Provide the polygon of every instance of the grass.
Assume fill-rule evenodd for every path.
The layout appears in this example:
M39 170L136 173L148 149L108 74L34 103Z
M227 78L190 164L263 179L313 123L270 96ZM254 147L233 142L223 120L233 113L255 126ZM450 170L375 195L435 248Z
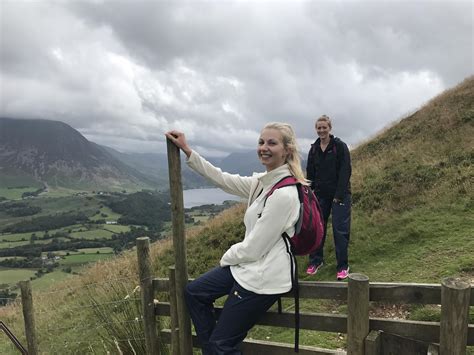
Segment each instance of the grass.
M21 188L0 188L0 197L4 197L7 199L12 200L16 200L21 199L23 193L28 192L33 192L37 190L37 188L31 187L25 187Z
M59 262L61 266L71 266L84 265L90 263L95 262L109 258L114 255L111 253L106 254L104 253L90 253L86 254L74 254L67 256Z
M69 235L73 238L80 239L94 240L95 239L111 239L111 238L114 233L110 231L102 229L94 229L92 230L87 230L80 232L74 232Z
M13 285L20 281L27 280L31 277L35 275L36 270L28 269L8 269L0 268L0 279L2 284L6 284Z
M61 282L70 279L74 275L58 270L48 273L47 273L40 277L32 281L32 288L35 293L49 290L52 284Z
M88 248L78 249L78 251L63 251L53 252L57 255L64 255L68 254L72 255L84 253L87 254L98 254L96 253L104 254L111 254L113 253L113 249L109 247L101 247L99 248Z

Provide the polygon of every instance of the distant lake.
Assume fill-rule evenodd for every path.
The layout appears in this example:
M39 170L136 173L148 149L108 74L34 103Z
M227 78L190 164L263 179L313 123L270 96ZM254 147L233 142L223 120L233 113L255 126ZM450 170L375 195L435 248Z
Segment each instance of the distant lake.
M202 205L209 204L214 204L218 205L222 204L226 200L230 200L239 201L242 199L237 196L229 194L217 188L205 188L201 189L189 189L183 191L184 205L185 208L189 208Z

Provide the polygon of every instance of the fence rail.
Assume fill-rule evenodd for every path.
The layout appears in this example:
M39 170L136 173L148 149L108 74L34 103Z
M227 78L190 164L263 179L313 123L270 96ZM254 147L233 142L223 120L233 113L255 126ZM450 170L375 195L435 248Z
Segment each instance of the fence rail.
M442 284L379 283L381 282L368 283L367 288L368 297L364 301L359 292L351 294L350 289L352 280L360 281L361 277L351 273L349 283L333 282L300 282L300 294L302 298L311 299L330 299L348 302L348 315L340 314L314 313L302 312L300 318L300 329L330 332L347 333L349 342L351 334L362 329L362 334L356 335L354 349L350 349L348 344L347 354L364 354L372 347L366 345L366 339L371 331L375 331L393 334L390 341L402 341L411 340L417 345L411 347L418 350L422 343L426 343L426 349L438 349L438 342L442 346L443 333L449 341L446 354L454 354L454 347L465 349L467 345L474 345L474 324L468 324L469 306L474 306L473 290L469 284L457 282L456 287L452 287L452 279L445 279ZM446 323L446 317L442 317L441 322L431 322L369 317L358 313L357 309L363 309L366 313L370 302L385 302L403 304L441 304L446 314L456 314L456 320L463 328L456 330L455 327ZM294 312L285 312L269 311L256 324L261 325L294 328ZM275 353L288 354L294 352L291 344L284 345L268 342L258 343L259 352L254 352L253 346L257 347L256 342L245 342L248 353L275 354ZM169 292L171 285L170 280L163 278L155 278L152 283L155 292ZM155 305L155 316L170 316L170 304L166 302L160 302ZM304 347L300 352L304 354L331 354L342 352L309 347ZM443 299L442 294L445 289L451 290L456 296L463 292L468 295L462 302L457 302L454 296L448 299ZM368 324L365 329L359 325L351 328L348 324L348 320L352 313L357 319L364 318ZM167 343L169 337L163 334L163 342ZM293 293L289 292L283 296L291 298ZM200 346L194 338L192 346ZM215 307L218 316L222 307ZM461 314L455 310L459 308L465 311ZM463 340L463 329L466 334ZM351 296L354 302L349 302Z
M398 283L369 282L369 301L374 302L401 303L408 304L428 304L441 305L441 284ZM347 301L347 283L322 281L312 282L314 281L300 281L299 286L300 298L309 299L327 299L332 300ZM168 292L170 286L169 279L165 278L154 278L152 282L156 292ZM470 300L469 305L474 307L474 288L470 288ZM293 298L293 292L288 292L282 297ZM194 280L190 277L189 281Z

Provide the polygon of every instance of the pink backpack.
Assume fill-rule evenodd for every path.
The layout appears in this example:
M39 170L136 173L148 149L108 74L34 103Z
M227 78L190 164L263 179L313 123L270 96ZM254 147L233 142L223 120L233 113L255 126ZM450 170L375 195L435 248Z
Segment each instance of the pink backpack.
M285 232L283 237L289 238L291 245L291 252L296 256L307 255L315 251L321 244L324 233L324 226L322 212L318 200L309 186L302 185L294 176L289 176L284 178L274 185L271 190L266 194L267 199L276 189L287 186L296 185L298 192L300 204L300 214L295 227L295 234L290 238Z

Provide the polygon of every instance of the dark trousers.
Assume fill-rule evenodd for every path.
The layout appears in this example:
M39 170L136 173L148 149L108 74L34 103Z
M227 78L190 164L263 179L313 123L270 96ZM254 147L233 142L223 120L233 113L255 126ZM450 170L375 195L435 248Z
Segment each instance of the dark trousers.
M185 291L185 300L198 337L202 346L203 355L241 354L240 345L247 333L257 321L272 305L278 299L279 295L262 295L246 290L237 283L233 277L229 267L216 267L187 285ZM218 320L214 312L213 302L224 295L228 296Z
M348 248L350 237L351 211L351 194L346 195L341 203L336 203L331 199L318 197L319 202L323 213L325 231L320 248L310 255L310 264L316 265L323 262L324 258L323 250L327 232L327 225L330 214L332 213L332 225L337 265L337 272L348 267Z

